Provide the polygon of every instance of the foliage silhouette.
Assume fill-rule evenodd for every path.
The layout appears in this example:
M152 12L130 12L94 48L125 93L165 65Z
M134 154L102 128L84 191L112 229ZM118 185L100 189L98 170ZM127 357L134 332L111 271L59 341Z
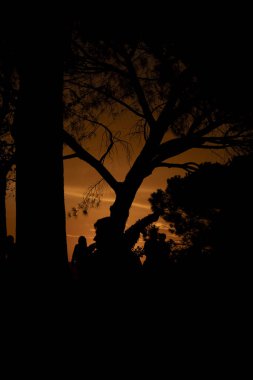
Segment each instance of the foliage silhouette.
M183 177L177 176L168 179L166 191L159 190L151 196L150 200L153 210L160 213L165 220L170 223L170 230L181 237L184 247L181 251L181 258L190 261L212 258L216 267L228 267L246 270L251 261L249 253L252 247L250 228L248 217L251 213L253 208L252 197L252 186L250 177L253 161L253 155L235 158L225 165L208 163L202 164L198 170Z

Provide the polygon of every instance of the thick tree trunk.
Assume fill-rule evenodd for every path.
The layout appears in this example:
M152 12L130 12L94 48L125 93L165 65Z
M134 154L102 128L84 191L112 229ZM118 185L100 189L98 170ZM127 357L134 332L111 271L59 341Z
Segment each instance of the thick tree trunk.
M16 195L17 199L17 245L21 268L25 269L25 275L43 283L49 281L63 281L67 275L68 267L66 240L62 149L63 111L62 98L63 86L64 38L63 25L59 20L54 22L38 23L32 23L30 31L23 32L19 50L20 88L20 94L16 124L17 179Z
M96 246L98 251L97 256L97 263L98 267L93 279L99 285L99 290L102 286L104 292L114 294L117 288L117 292L130 291L131 297L135 297L139 298L139 294L137 290L139 285L141 266L140 260L130 252L130 247L127 241L124 233L127 220L129 215L129 211L138 188L133 185L129 190L125 183L117 190L116 200L110 209L111 213L110 217L103 218L97 221L95 225L96 231Z
M139 188L140 184L134 183L129 184L124 182L121 186L121 188L118 192L114 204L110 208L110 215L112 222L116 227L119 234L123 234L125 229L127 220L129 216L129 212L132 204L134 200L136 194Z
M137 158L134 164L131 169L128 173L123 183L121 183L120 187L117 192L116 197L114 204L110 207L111 213L111 218L116 227L118 226L120 234L124 232L127 220L129 215L129 211L131 207L137 192L141 185L143 181L150 173L150 162L153 156L156 151L156 139L153 140L155 141L148 144L146 144L139 156Z

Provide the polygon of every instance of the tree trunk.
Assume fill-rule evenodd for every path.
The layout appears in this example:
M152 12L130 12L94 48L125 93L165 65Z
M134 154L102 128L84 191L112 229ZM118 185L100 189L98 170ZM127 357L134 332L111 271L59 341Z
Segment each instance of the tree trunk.
M124 232L127 220L129 215L129 211L131 207L137 192L145 178L150 175L150 163L154 154L156 151L156 138L154 140L145 145L145 146L132 167L121 186L118 190L116 195L116 199L114 203L110 208L111 212L111 218L114 224L118 226L120 234ZM157 140L161 139L161 137Z
M65 222L64 191L62 149L63 112L62 95L63 91L64 35L63 22L56 20L48 21L44 24L37 20L30 25L31 31L22 31L19 50L20 94L16 122L17 181L16 193L17 199L17 244L21 267L29 279L42 281L44 283L53 281L60 282L66 278L68 269Z
M97 261L98 267L93 279L99 285L99 289L103 288L106 293L114 294L117 288L117 292L130 291L131 297L135 297L139 298L139 294L137 290L139 285L141 266L139 259L130 253L130 246L127 240L128 236L126 237L124 233L127 220L129 215L129 211L139 186L134 186L135 184L129 189L125 182L117 192L116 199L110 209L111 213L110 217L103 218L97 221L95 225L96 231L96 246L98 251L97 255Z
M125 229L126 223L129 216L129 212L132 204L134 200L136 194L139 188L140 184L134 183L129 184L124 182L121 188L118 192L114 204L110 208L110 215L113 225L115 225L119 234L123 234Z

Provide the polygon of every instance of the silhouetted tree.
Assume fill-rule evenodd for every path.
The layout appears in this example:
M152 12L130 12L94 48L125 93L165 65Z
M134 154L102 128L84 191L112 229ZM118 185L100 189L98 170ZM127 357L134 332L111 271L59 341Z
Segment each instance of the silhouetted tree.
M63 76L65 52L70 33L68 20L63 18L61 13L58 18L49 15L44 19L35 17L28 20L25 26L22 24L23 20L13 19L8 34L9 43L13 46L14 57L20 80L20 88L16 112L14 133L16 140L17 172L16 196L17 202L17 249L20 262L20 268L24 269L24 278L36 280L45 283L52 280L59 281L66 278L68 267L65 224L65 216L63 182L62 139L63 119L62 97L63 91Z
M150 201L153 209L157 212L159 211L164 220L170 223L170 232L175 233L182 238L182 244L188 247L199 244L202 248L211 244L210 233L210 225L221 210L226 192L223 184L226 183L227 167L219 164L214 164L206 163L199 166L199 169L182 177L178 175L167 180L167 187L165 191L160 189L151 195Z
M137 192L144 179L151 175L154 170L161 167L169 168L180 168L190 171L198 168L194 162L180 162L179 155L192 149L226 150L230 154L248 151L252 136L252 129L245 115L235 114L227 107L223 107L215 100L214 96L203 88L191 60L183 59L183 55L175 44L154 41L120 40L92 42L85 40L81 33L76 33L73 44L72 68L66 75L65 97L67 121L63 139L74 152L65 158L77 157L91 165L104 179L115 192L115 201L110 208L110 216L118 235L123 235L130 208ZM118 181L107 169L105 161L117 144L126 144L125 137L132 133L139 136L142 146L123 181ZM94 136L94 134L101 137L102 141L108 141L100 157L91 154L82 142L84 137ZM122 112L130 127L135 127L127 131L121 127Z
M201 165L198 170L183 177L177 176L167 179L167 187L165 191L159 189L151 196L150 200L153 210L160 213L163 219L169 223L171 231L181 237L182 243L187 251L199 257L204 254L216 254L217 263L227 262L227 266L234 262L241 263L250 261L249 252L252 246L250 227L248 219L252 212L253 205L252 198L252 185L250 181L250 173L252 169L252 156L235 158L226 165L205 163Z
M124 235L129 249L133 249L134 246L138 241L141 234L145 234L147 226L151 225L153 222L157 221L160 214L156 212L153 213L146 216L139 220L126 230Z

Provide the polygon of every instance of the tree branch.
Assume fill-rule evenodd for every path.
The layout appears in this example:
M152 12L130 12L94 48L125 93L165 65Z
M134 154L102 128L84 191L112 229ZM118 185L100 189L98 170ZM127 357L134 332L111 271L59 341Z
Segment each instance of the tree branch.
M243 138L238 138L225 136L217 137L210 136L208 137L203 137L198 139L194 145L194 148L199 148L208 149L206 148L213 149L223 149L231 147L239 147L248 146L250 143L250 141L244 141Z
M227 145L202 145L196 146L198 145L194 146L197 148L204 149L213 149L218 150L225 149L231 147L231 145L229 144Z
M64 130L63 133L64 142L74 151L77 157L91 165L104 179L117 194L117 192L119 187L119 183L112 175L104 166L101 162L94 157L81 146L69 133Z
M160 167L173 168L178 168L184 170L186 170L188 172L192 172L198 169L199 167L200 166L196 163L192 162L187 162L183 164L165 163L161 163L158 165L156 165L156 168Z
M157 120L157 122L162 130L166 129L167 126L171 124L174 120L186 110L190 105L189 98L185 104L181 95L182 88L184 88L183 83L187 82L192 76L192 72L188 69L184 70L179 77L175 82L172 88L171 94L168 99L166 103ZM176 104L180 98L180 106L175 108Z
M162 128L163 129L169 125L170 123L171 125L171 121L175 119L175 115L177 115L177 111L176 114L174 109L177 99L178 99L176 95L173 96L175 97L169 99L162 110L157 120L157 122ZM173 115L170 114L172 113Z
M138 79L135 69L131 60L126 53L124 56L130 76L132 80L133 86L142 109L146 119L148 122L151 128L155 128L156 122L150 109L148 102L146 98L142 87Z
M195 132L193 136L200 137L204 136L208 134L224 124L229 120L221 119L223 120L216 120L212 122L208 123L208 125L202 129L196 132Z
M153 163L155 164L154 167L158 165L165 160L178 155L193 147L196 143L195 139L191 138L186 138L182 137L180 138L176 138L168 141L160 145L156 157L154 157Z
M117 73L120 75L125 78L128 77L127 72L126 72L123 70L122 70L110 63L103 61L99 60L96 56L95 58L89 54L87 52L83 45L79 44L78 45L76 40L75 42L80 50L81 52L82 50L84 60L87 62L88 62L93 65L93 68L100 69L101 67L102 71L112 71Z
M159 217L160 213L156 212L155 213L149 214L143 218L138 220L138 221L125 231L125 237L127 244L130 249L136 244L140 236L140 235L147 226L157 221Z
M189 136L193 135L195 130L199 127L200 127L201 123L203 123L205 118L206 118L206 115L204 114L200 114L202 115L199 115L195 117L194 116L194 120L187 133L187 136Z
M74 158L78 158L78 156L75 152L74 154L71 154L63 156L63 160L71 159Z
M103 163L107 155L108 155L112 148L114 144L113 135L112 131L104 124L96 120L88 119L90 118L85 118L85 120L86 120L92 124L96 124L96 125L100 126L105 129L105 130L108 134L109 135L110 143L105 152L101 157L99 160L102 164Z
M108 93L100 88L99 87L95 87L88 85L85 84L85 86L82 86L90 90L93 90L103 95L107 98L109 98L113 100L127 109L139 117L143 118L145 117L143 114L136 110L131 106L127 103L120 99L114 96L110 93Z
M212 127L210 126L201 131L197 132L192 135L186 137L182 137L170 140L160 145L156 156L153 161L152 167L156 167L160 165L164 161L170 158L178 155L192 148L210 149L224 149L231 146L238 146L243 145L243 142L232 138L226 137L215 137L211 136L207 137L201 137L205 133L210 133L211 129L216 129L217 127L222 125L224 123L216 121L212 125ZM207 144L209 143L214 145Z

